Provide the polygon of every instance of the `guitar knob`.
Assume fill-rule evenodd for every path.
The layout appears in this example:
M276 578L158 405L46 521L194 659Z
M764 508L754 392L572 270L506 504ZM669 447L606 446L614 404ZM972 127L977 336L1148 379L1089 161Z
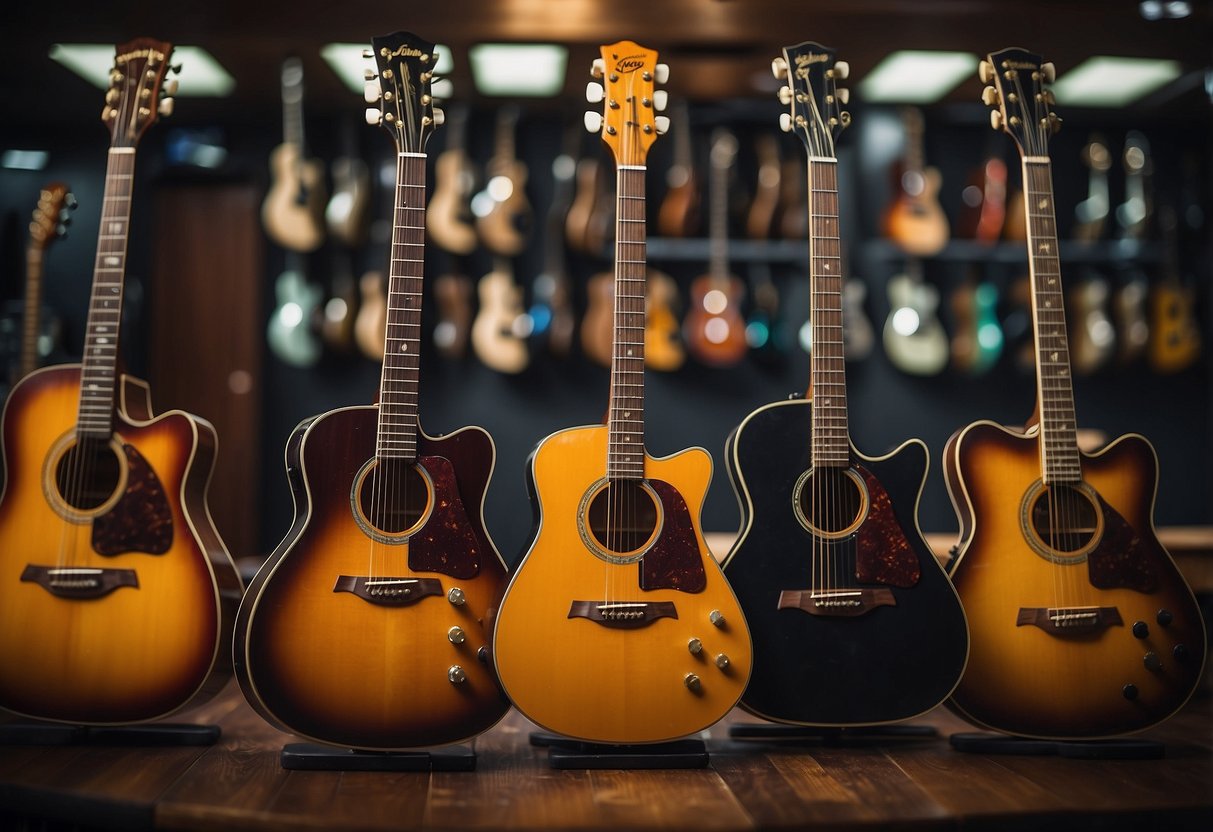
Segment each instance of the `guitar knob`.
M380 100L382 93L380 84L378 80L372 78L364 82L364 102L372 104Z
M687 688L693 692L698 693L702 687L701 679L695 673L688 673L684 678L684 683Z
M1061 130L1062 119L1054 113L1050 112L1047 117L1047 123L1051 132L1055 134Z
M994 79L994 68L992 62L984 60L979 63L979 78L983 84L988 84Z
M604 89L602 84L595 81L587 82L585 97L588 103L595 104L601 102L604 97Z
M1160 609L1157 614L1156 619L1158 624L1165 627L1170 625L1173 620L1173 614L1169 611L1165 609Z
M117 89L110 88L106 93L105 98L106 103L109 104L115 103L119 99L120 95Z
M1173 649L1172 652L1173 657L1178 661L1182 663L1187 661L1189 657L1189 651L1185 644L1176 644Z
M463 606L466 602L466 597L464 591L458 587L452 587L447 596L449 603L455 606Z
M998 106L1000 102L1000 97L995 87L991 85L984 88L981 96L982 102L988 106Z
M592 61L590 73L593 78L602 78L605 73L605 66L602 58L596 58Z
M730 664L730 660L726 654L722 653L715 656L714 661L717 667L722 670L727 670Z
M780 127L783 132L790 132L792 128L791 113L784 112L780 114L779 121Z
M657 84L665 84L668 82L669 74L669 68L668 64L662 63L658 63L655 67L654 77Z
M709 619L710 623L718 628L724 628L726 624L724 615L718 610L712 610L709 614Z
M160 100L157 108L160 116L164 117L168 117L172 115L174 109L175 99L167 97Z
M1053 62L1046 62L1041 65L1040 69L1041 75L1046 83L1052 84L1055 80L1056 76L1055 65Z
M452 665L448 670L448 680L453 684L457 685L465 683L467 678L466 672L460 665Z
M849 88L838 88L835 92L835 97L839 103L846 106L849 102Z
M791 88L787 86L783 86L778 90L777 97L781 104L788 105L792 102L792 92Z
M774 77L780 80L786 79L788 71L788 67L785 59L781 56L773 59L771 63L771 70Z
M832 71L834 79L843 80L849 78L849 63L845 61L836 61Z
M1122 688L1122 694L1125 699L1132 701L1137 699L1139 694L1138 688L1134 684L1130 683L1124 685Z
M990 114L990 123L992 128L997 131L1002 130L1004 123L1003 117L1001 112L997 110L993 110Z
M462 644L466 641L466 633L459 626L453 626L448 630L447 635L448 640L453 644L457 645Z
M1146 639L1149 635L1149 628L1146 622L1139 620L1134 623L1132 627L1132 633L1136 639Z
M702 651L702 641L698 638L691 638L688 642L688 651L693 655L699 655Z
M603 120L602 114L596 111L587 111L584 116L584 125L586 130L591 133L597 133L601 131Z
M660 115L655 117L655 125L658 134L663 135L668 132L671 123L669 117Z
M668 103L668 93L664 90L657 90L654 92L653 99L654 109L658 112L662 112L666 110Z
M1161 669L1162 664L1159 656L1155 652L1151 651L1146 653L1143 659L1143 664L1148 670L1155 671Z
M382 114L380 110L376 108L367 108L365 112L366 123L372 126L376 126L381 123Z

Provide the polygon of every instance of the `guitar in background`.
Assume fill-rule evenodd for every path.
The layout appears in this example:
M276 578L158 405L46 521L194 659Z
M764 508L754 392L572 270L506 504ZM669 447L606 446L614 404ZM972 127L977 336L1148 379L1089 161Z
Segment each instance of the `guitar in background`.
M769 240L778 224L778 211L780 203L780 195L783 188L781 180L782 163L780 157L777 137L770 133L760 133L753 139L757 161L757 169L754 194L749 207L746 220L746 237L755 240Z
M354 333L359 296L353 270L354 251L366 242L369 227L368 212L371 195L370 175L366 163L357 156L357 144L352 133L352 123L346 120L342 125L341 138L344 153L331 165L334 188L325 210L326 227L330 238L339 244L335 252L330 297L324 302L321 335L325 344L335 351L347 353L354 349Z
M1093 242L1103 237L1110 212L1108 173L1112 165L1112 158L1105 139L1099 133L1092 133L1081 152L1081 158L1088 171L1088 196L1075 206L1075 221L1071 235L1076 241Z
M147 384L119 371L119 341L136 149L144 132L172 107L173 82L163 83L173 47L148 38L118 45L102 116L111 137L82 363L38 369L17 383L5 404L2 433L6 483L0 502L0 707L28 717L77 724L129 724L157 719L218 692L229 673L232 616L242 588L234 565L213 524L205 501L218 442L210 422L175 409L154 416Z
M646 274L645 315L644 324L645 366L658 372L674 372L685 363L686 353L678 320L679 294L677 284L671 276L653 267L647 267ZM615 303L615 275L611 272L598 272L589 279L587 286L587 309L581 326L581 341L583 353L600 366L611 367L614 349Z
M787 339L780 316L780 299L779 290L772 276L769 262L753 260L748 267L747 274L752 301L746 320L746 339L752 355L762 363L777 364L786 355ZM771 240L779 221L782 165L776 135L762 132L754 138L758 165L754 197L751 201L746 221L746 236L752 240Z
M1026 201L1033 208L1028 223L1037 382L1037 413L1026 431L979 420L952 435L944 450L944 476L962 527L951 575L968 617L971 635L969 664L950 701L967 720L1014 735L1050 738L1097 738L1142 730L1167 718L1187 701L1201 677L1207 643L1199 609L1180 572L1155 535L1152 516L1159 466L1153 447L1139 434L1127 434L1091 455L1079 449L1057 242L1056 215L1048 141L1060 124L1043 84L1053 81L1054 67L1022 49L1009 49L990 55L981 65L981 80L994 85L983 99L997 107L992 123L1012 135L1021 154Z
M522 252L529 236L532 217L525 190L528 175L526 167L515 155L515 135L520 115L518 107L505 107L498 112L494 150L486 166L485 189L473 199L472 207L476 215L476 227L481 242L493 255L514 257Z
M544 254L543 269L532 281L532 300L528 313L531 324L531 350L545 349L558 359L568 358L571 349L575 324L563 234L565 222L573 197L576 163L572 155L563 152L552 163L553 195L544 228Z
M997 313L999 294L997 286L993 281L983 278L977 268L971 266L963 280L950 294L950 304L954 325L950 343L952 367L961 374L971 376L984 375L996 365L1003 349L1004 337Z
M262 207L262 219L267 235L277 244L288 250L307 253L316 250L324 242L325 230L323 217L326 201L323 163L307 158L304 136L303 97L303 65L300 59L293 57L283 61L281 77L284 131L284 140L272 153L270 162L271 184Z
M43 187L29 226L29 241L26 248L26 275L18 360L9 377L13 383L34 371L58 346L60 339L60 322L42 310L42 294L45 254L54 242L65 237L71 221L71 212L77 205L76 199L64 183L54 182Z
M494 625L493 656L503 687L522 714L550 731L593 742L624 744L658 742L697 733L723 717L738 700L750 674L750 638L740 608L701 535L699 516L712 469L709 455L697 448L656 460L644 449L645 163L649 147L669 121L653 112L664 103L654 93L654 83L664 83L668 71L653 51L626 40L602 48L591 72L605 83L603 111L589 113L585 123L610 147L617 165L614 344L607 424L564 429L545 438L530 455L527 474L536 521L533 536L507 588Z
M674 130L674 146L673 161L666 173L667 190L658 210L656 227L659 234L669 237L683 238L692 237L698 232L700 223L700 188L695 169L690 126L689 108L685 101L679 101L672 110L672 122Z
M867 358L873 350L876 342L874 330L865 310L867 291L866 285L862 279L850 275L849 262L844 248L840 266L845 277L842 298L842 323L845 360L849 362L859 362ZM812 320L811 315L798 330L798 340L802 349L811 356L812 350Z
M466 106L457 105L452 107L445 124L447 139L446 147L434 164L437 182L427 210L426 223L429 237L437 246L451 254L432 287L439 317L433 330L434 345L443 357L455 360L463 358L467 350L472 318L472 282L463 268L464 259L476 249L478 239L470 205L476 179L475 170L466 150L468 114Z
M808 42L785 48L771 68L785 85L779 98L790 105L780 124L803 140L808 156L810 305L815 334L809 397L774 402L751 413L727 439L725 454L729 475L742 510L742 529L725 562L725 573L738 597L754 638L754 668L740 704L752 713L781 723L839 726L875 724L912 718L940 704L952 692L964 669L968 642L964 611L954 590L917 528L916 509L926 479L928 452L921 440L909 440L885 457L865 457L850 443L843 338L843 273L835 139L850 120L836 85L850 70L830 49Z
M285 268L275 281L276 306L267 325L267 343L276 357L290 366L305 368L314 366L323 354L323 344L319 333L322 326L322 307L324 303L324 290L308 279L306 255L289 249L285 253Z
M709 271L692 282L690 308L684 323L684 338L692 355L701 363L714 367L730 367L742 362L748 349L744 321L740 309L745 296L745 288L739 279L730 273L728 261L728 180L738 147L735 135L723 128L717 128L713 133L710 155L711 177L709 183L710 212L710 230Z
M894 199L885 212L882 223L885 235L908 254L917 257L927 257L939 253L946 245L949 238L949 225L938 199L942 180L938 169L926 167L923 144L923 119L921 111L907 106L900 111L906 139L902 160L894 169Z
M587 247L586 236L592 214L599 199L599 191L603 188L601 166L597 158L587 155L578 160L575 173L575 193L566 216L564 230L568 249L581 254L601 255L601 251L590 251Z
M377 73L367 97L379 96L367 117L386 128L396 145L396 171L384 356L378 404L338 408L303 421L289 438L285 455L296 515L289 532L260 569L242 603L236 623L236 668L241 688L252 706L274 725L304 737L348 748L390 750L445 744L470 738L496 723L509 707L480 651L487 651L487 622L505 584L505 568L483 525L483 501L496 453L485 430L468 426L436 439L421 430L418 413L425 229L426 140L441 118L430 97L434 47L405 32L373 39Z
M957 236L963 239L971 239L986 245L992 245L998 241L1003 233L1006 216L1007 167L1002 158L991 156L982 164L980 171L974 174L962 192L963 210L957 224Z
M1148 239L1154 218L1153 167L1147 138L1140 131L1130 130L1126 136L1123 157L1125 180L1125 200L1116 209L1115 214L1121 239L1141 243ZM1147 301L1149 293L1149 281L1143 269L1131 263L1126 263L1127 268L1121 270L1112 301L1112 306L1118 338L1117 361L1122 364L1132 364L1144 355L1149 339L1149 326L1147 314Z
M1116 354L1117 334L1108 311L1111 292L1108 280L1097 270L1089 266L1082 269L1075 284L1068 292L1067 302L1072 313L1073 329L1071 337L1072 360L1074 369L1078 374L1087 375L1094 374L1108 365Z
M1201 334L1195 317L1196 289L1181 277L1179 258L1178 218L1175 209L1170 206L1161 206L1159 212L1159 224L1163 239L1162 276L1156 283L1151 294L1150 303L1151 324L1148 351L1150 366L1157 372L1167 374L1180 372L1192 365L1200 356L1202 343Z
M387 291L387 280L382 270L369 270L359 278L360 303L355 321L354 338L360 352L366 357L375 361L382 362L384 355L384 340L386 329Z
M890 312L883 329L883 344L887 356L897 368L912 375L931 376L940 373L947 365L949 357L949 344L947 335L938 317L939 294L937 289L925 281L922 262L912 258L906 261L904 272L890 279L887 288Z
M530 358L527 340L530 334L531 326L523 304L523 290L516 282L510 257L494 257L494 269L480 279L477 289L479 305L471 330L471 342L477 356L485 365L499 372L510 374L520 373L528 366Z

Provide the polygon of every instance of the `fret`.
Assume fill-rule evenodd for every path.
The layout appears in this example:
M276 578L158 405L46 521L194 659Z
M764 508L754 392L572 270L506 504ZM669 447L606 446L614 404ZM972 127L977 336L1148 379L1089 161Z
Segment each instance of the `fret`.
M811 447L813 465L848 465L850 456L845 367L843 356L842 309L841 242L837 193L837 165L834 159L810 157L808 173L809 197L809 260L812 333L814 348L810 359L813 397Z
M644 473L644 450L643 419L645 300L646 270L645 170L644 166L618 166L617 171L613 335L610 395L608 410L607 474L609 478L641 478Z

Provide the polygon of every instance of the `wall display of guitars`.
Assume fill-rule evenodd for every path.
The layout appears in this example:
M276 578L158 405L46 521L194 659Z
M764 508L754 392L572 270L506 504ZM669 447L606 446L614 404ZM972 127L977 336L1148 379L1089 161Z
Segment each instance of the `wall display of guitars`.
M754 668L741 704L764 718L796 724L841 726L893 722L919 715L941 703L955 687L967 662L968 634L960 599L919 532L916 514L928 467L928 451L922 440L909 440L884 457L864 457L849 440L843 336L843 284L835 140L850 120L837 84L850 70L829 48L807 41L784 49L771 68L785 85L779 99L789 105L780 125L801 139L808 153L809 279L814 333L809 397L776 402L753 411L729 436L725 450L728 472L742 509L742 530L725 560L725 572L738 597L754 638Z
M383 365L377 405L338 408L302 421L286 446L288 479L296 506L290 531L259 570L240 607L236 623L235 668L247 700L271 723L304 737L355 749L394 750L459 742L492 727L509 708L487 663L487 623L505 584L506 568L483 525L483 504L496 453L485 430L468 426L436 439L422 431L418 417L426 187L426 142L442 116L431 100L434 45L404 31L372 39L376 71L367 96L374 104L367 117L392 135L397 157Z
M644 446L644 336L646 261L645 171L648 149L670 121L658 113L666 98L655 94L655 85L665 82L669 68L657 62L657 53L628 40L603 46L592 67L591 101L604 101L602 112L589 111L584 123L610 147L616 163L614 327L609 407L606 424L562 430L545 438L531 454L527 473L536 521L531 541L507 588L495 621L493 657L503 686L518 709L541 726L567 736L600 743L652 743L696 733L719 720L738 700L749 676L751 647L748 629L734 595L703 540L699 516L712 469L709 455L699 448L658 459L648 455ZM609 707L586 707L591 702L609 703Z
M218 441L209 422L176 409L154 415L147 383L119 371L119 340L136 149L145 131L171 110L176 82L164 83L173 47L150 38L118 45L102 116L111 137L82 363L36 369L17 384L4 406L3 459L7 481L0 502L0 707L36 719L92 725L138 723L162 717L219 691L230 672L231 624L242 583L211 519L206 500Z
M1061 123L1051 109L1054 66L1023 50L1009 49L989 55L980 65L986 103L994 106L993 125L1011 135L1020 151L1025 195L1037 383L1037 411L1026 431L979 420L954 434L944 450L944 474L962 529L951 575L968 614L972 640L969 665L950 703L975 723L1017 735L1052 738L1095 738L1140 730L1166 719L1188 700L1201 676L1206 652L1205 628L1193 594L1154 532L1153 515L1159 465L1153 447L1140 434L1126 434L1092 455L1079 450L1057 238L1049 139Z

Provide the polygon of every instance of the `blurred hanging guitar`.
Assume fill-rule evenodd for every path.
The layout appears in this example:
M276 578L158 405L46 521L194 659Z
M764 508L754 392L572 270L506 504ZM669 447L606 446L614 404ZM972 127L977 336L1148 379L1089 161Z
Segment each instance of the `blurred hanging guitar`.
M908 719L937 706L952 692L964 669L968 642L964 613L954 589L919 532L915 510L926 480L929 453L920 439L909 440L885 457L864 457L849 440L842 316L843 285L835 140L851 116L841 109L837 81L846 78L849 67L816 42L786 47L772 68L785 85L779 98L791 106L781 122L804 142L808 155L809 268L811 313L815 331L810 397L776 402L753 411L727 439L726 465L743 514L742 530L725 561L725 573L740 602L754 637L754 667L741 703L748 711L776 721L810 725L860 725Z
M558 358L567 358L570 353L575 325L563 235L565 221L573 196L576 162L571 154L563 153L554 160L552 167L554 190L544 229L544 269L532 280L532 303L528 311L532 329L530 338L533 349L545 348Z
M664 236L681 238L694 236L699 227L699 212L700 190L694 166L688 105L683 101L674 106L672 119L675 132L673 161L666 174L667 190L658 210L656 222L657 231Z
M33 213L29 227L30 237L26 252L26 282L22 323L22 334L19 362L10 379L14 382L32 372L49 355L57 342L58 321L45 321L51 325L49 332L44 328L42 310L43 261L47 250L55 240L65 237L71 220L70 213L76 206L76 200L64 183L54 182L41 189L39 201Z
M972 639L969 665L950 701L968 720L1016 735L1052 738L1095 738L1142 730L1167 718L1186 702L1200 679L1206 651L1205 630L1195 598L1154 532L1152 515L1159 465L1151 444L1138 434L1126 434L1092 455L1078 449L1056 230L1056 218L1048 140L1059 125L1044 83L1053 81L1054 68L1029 52L1008 48L982 61L981 80L994 83L983 99L996 106L994 122L1014 138L1021 154L1026 199L1038 394L1036 418L1026 433L981 420L953 434L944 451L944 474L962 528L952 576L968 616Z
M1154 218L1153 165L1149 150L1149 142L1141 131L1131 130L1126 134L1123 161L1125 176L1125 201L1117 207L1115 214L1120 230L1121 239L1141 242L1148 238L1150 226ZM1132 364L1144 355L1149 341L1149 326L1146 307L1149 290L1149 282L1144 270L1139 266L1129 261L1124 263L1112 299L1112 309L1118 338L1117 361L1122 364Z
M750 641L744 618L702 536L698 519L710 477L710 456L699 448L655 460L644 449L645 161L649 147L669 121L655 114L654 82L664 83L667 72L654 51L626 40L603 47L592 73L606 82L604 115L592 111L585 122L611 147L617 166L614 345L607 424L562 430L544 439L529 457L528 479L536 521L533 537L507 588L494 627L494 659L504 688L521 713L547 729L578 739L607 743L654 743L698 732L724 716L737 701L750 674Z
M715 367L727 367L735 365L744 359L748 346L740 307L745 295L745 287L729 270L727 253L728 241L728 178L737 150L737 139L723 127L714 131L710 156L711 174L709 185L711 209L709 272L692 282L690 308L684 323L684 336L691 354L700 362Z
M887 286L890 312L883 329L882 341L888 358L901 371L915 375L928 376L938 374L947 366L949 355L949 341L936 312L939 304L939 291L925 280L921 260L909 259L903 273L890 279Z
M1150 302L1151 319L1149 349L1148 355L1151 367L1159 373L1174 373L1187 369L1201 354L1201 335L1195 319L1196 294L1194 288L1182 281L1179 268L1178 219L1175 209L1167 205L1160 209L1159 224L1163 234L1163 253L1162 276L1153 289Z
M82 724L135 723L159 718L217 692L230 672L231 617L242 586L234 566L212 522L205 502L216 450L215 431L206 420L175 410L153 416L147 384L118 371L118 347L136 146L145 131L172 107L172 98L160 97L172 46L147 38L118 45L102 119L111 133L95 269L81 364L45 367L25 377L12 391L3 414L3 458L8 480L0 504L0 707L34 718Z
M530 320L523 305L523 290L515 280L510 258L496 257L493 270L480 279L478 286L479 307L472 325L471 342L477 356L485 365L499 372L513 374L522 372L529 365L529 352L527 338L530 332Z
M466 107L457 104L452 110L446 132L447 139L446 148L439 156L435 164L436 185L426 215L427 232L434 244L455 255L468 256L476 249L477 236L470 209L470 202L475 182L475 171L465 149L468 117Z
M406 32L373 39L380 99L368 115L392 134L397 154L385 348L378 405L337 408L301 422L289 439L285 454L296 514L289 532L259 571L241 605L236 624L236 668L241 687L255 709L279 728L320 741L359 749L399 749L450 743L474 736L494 724L509 708L480 652L488 650L485 623L505 583L505 568L483 525L483 500L496 453L490 436L478 427L463 428L438 439L425 434L418 421L420 319L423 275L426 162L424 144L440 116L430 99L434 46Z
M931 256L942 250L949 240L948 221L938 201L941 179L938 169L925 167L923 144L923 120L921 111L907 106L901 112L906 139L902 162L895 168L894 177L896 197L886 210L883 220L884 234L908 254L919 257Z
M323 165L320 161L307 158L304 141L303 96L303 65L300 59L291 57L282 64L282 91L284 138L271 155L271 183L262 207L262 219L266 232L273 241L284 248L298 252L312 252L322 244L325 232L323 217L326 200Z
M527 179L527 167L515 155L515 134L520 114L517 107L506 107L498 112L494 153L486 165L486 182L484 191L475 198L488 207L477 216L476 227L481 241L492 254L503 256L516 256L522 252L529 236L532 217L525 190Z

